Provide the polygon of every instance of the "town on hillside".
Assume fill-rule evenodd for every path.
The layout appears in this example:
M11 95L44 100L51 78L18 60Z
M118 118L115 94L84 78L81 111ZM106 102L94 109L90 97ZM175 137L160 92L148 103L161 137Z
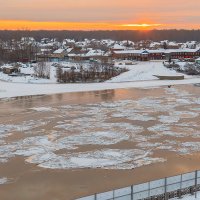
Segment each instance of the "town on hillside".
M29 82L40 81L65 83L76 82L101 82L106 81L118 76L123 73L129 71L131 66L133 67L139 63L154 61L160 61L161 64L167 68L189 75L200 75L200 42L195 41L179 42L165 40L163 41L157 42L146 40L135 42L127 40L121 41L117 41L109 39L104 39L100 40L94 39L85 39L80 41L72 39L64 39L63 41L59 41L56 39L44 38L39 41L36 40L32 37L23 37L19 40L14 39L7 41L0 41L0 79L4 81L21 82Z

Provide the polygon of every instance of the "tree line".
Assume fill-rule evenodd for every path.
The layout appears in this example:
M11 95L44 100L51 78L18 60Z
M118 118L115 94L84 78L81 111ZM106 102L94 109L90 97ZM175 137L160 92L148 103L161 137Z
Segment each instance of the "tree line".
M91 39L112 39L117 41L124 40L138 41L143 40L151 40L155 41L168 40L180 42L191 41L200 41L200 30L178 30L175 29L171 30L162 30L140 31L137 30L133 31L63 31L52 31L42 30L38 31L20 30L15 31L7 30L1 30L0 33L0 39L6 41L13 39L20 39L23 37L33 37L38 41L39 41L43 38L56 38L60 41L61 41L66 38L78 40L82 40L86 38Z
M116 68L112 65L96 64L95 64L90 67L86 69L82 69L84 68L82 67L78 70L72 67L69 71L68 69L67 71L60 66L57 66L56 74L57 80L57 82L62 83L66 83L85 82L102 82L111 78L117 76L122 73L127 71L127 69L125 68Z

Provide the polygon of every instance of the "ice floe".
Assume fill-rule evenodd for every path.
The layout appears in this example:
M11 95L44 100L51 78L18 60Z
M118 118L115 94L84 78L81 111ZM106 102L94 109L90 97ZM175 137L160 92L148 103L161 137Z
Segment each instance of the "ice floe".
M1 178L0 176L0 185L7 184L9 180L7 179L9 178L3 177Z
M40 112L48 112L56 110L51 107L34 107L30 109L33 110Z
M132 169L136 167L158 162L164 162L165 158L154 158L154 152L159 150L175 152L178 154L187 154L200 152L199 142L194 142L194 138L200 138L200 134L199 130L200 126L197 122L200 100L196 97L185 91L180 89L171 88L163 90L165 94L158 96L149 96L132 100L109 101L93 104L86 104L82 105L78 104L65 105L53 107L35 107L30 109L37 112L51 112L51 116L47 116L37 120L24 121L18 124L0 124L0 163L9 162L9 158L21 156L29 163L33 163L43 168L58 169L85 168L124 169ZM117 143L128 142L133 144L132 148L123 149L112 149L113 145L117 148ZM5 139L15 132L20 132L21 137L15 141L8 141ZM82 147L91 147L86 152L82 152ZM188 139L188 142L180 142L184 137ZM52 119L56 123L51 123ZM51 127L46 129L46 125Z
M40 164L38 165L45 168L58 169L80 168L94 168L115 169L132 169L138 166L142 161L142 165L149 164L150 164L156 160L153 159L157 159L156 162L160 162L164 160L163 159L147 157L150 156L152 152L146 152L142 150L137 149L131 150L108 149L104 149L99 151L80 153L76 153L69 155L55 157L47 161ZM147 158L145 163L145 161L146 160L142 158Z

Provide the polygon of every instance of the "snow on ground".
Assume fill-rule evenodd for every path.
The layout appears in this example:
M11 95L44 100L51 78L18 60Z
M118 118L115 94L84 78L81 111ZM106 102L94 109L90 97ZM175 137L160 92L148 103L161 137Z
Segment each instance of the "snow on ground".
M131 70L116 77L109 81L102 83L95 83L61 84L56 84L56 79L55 74L56 68L52 67L51 70L51 76L50 80L44 79L38 79L30 76L26 77L19 77L14 80L19 83L0 81L0 98L12 97L19 96L33 95L52 94L59 93L72 92L91 91L124 88L131 88L152 87L166 85L187 84L200 83L200 78L196 77L191 77L184 80L158 80L152 75L157 74L164 75L175 74L175 71L172 71L166 68L162 65L162 62L156 62L154 61L150 62L140 62L136 65L126 66ZM8 76L1 73L0 78L2 80L11 81L2 76ZM38 84L32 84L36 82Z
M137 64L133 65L126 65L122 63L116 63L115 66L120 67L125 67L130 70L129 71L122 74L116 77L115 77L108 81L106 82L119 82L130 81L149 80L154 80L158 79L154 76L152 75L167 75L171 76L176 75L184 75L179 73L178 74L175 70L171 70L167 68L163 65L162 61L150 61L148 62L138 62ZM188 78L190 76L184 76Z
M0 80L3 81L15 83L38 83L42 84L47 83L56 83L56 68L54 66L50 66L53 64L51 63L47 63L48 66L49 64L50 70L50 79L46 79L34 77L34 71L33 66L21 67L20 70L21 73L26 74L26 76L17 76L12 77L7 74L5 74L2 72L0 72Z
M20 96L36 95L51 94L65 93L72 92L96 91L99 90L118 89L131 88L143 88L150 87L163 86L172 85L187 84L191 84L200 83L200 78L191 78L193 79L177 80L165 80L139 81L133 82L105 83L97 83L75 84L32 84L16 83L12 83L4 82L0 81L0 98L6 98Z
M140 62L136 65L126 66L131 70L116 77L109 81L102 83L95 83L61 84L56 84L56 79L55 74L56 68L52 67L51 70L51 76L50 80L44 79L37 79L33 77L18 77L15 81L19 83L0 81L0 98L1 98L32 95L53 94L57 93L74 92L92 91L101 90L127 88L132 88L151 87L169 85L183 84L187 84L200 83L200 78L196 77L191 77L184 80L158 80L152 75L157 74L164 75L175 74L175 71L172 71L166 68L162 65L162 62L157 62L153 61L151 62ZM0 79L8 81L6 78L1 76L8 76L0 74ZM32 84L36 82L38 84Z

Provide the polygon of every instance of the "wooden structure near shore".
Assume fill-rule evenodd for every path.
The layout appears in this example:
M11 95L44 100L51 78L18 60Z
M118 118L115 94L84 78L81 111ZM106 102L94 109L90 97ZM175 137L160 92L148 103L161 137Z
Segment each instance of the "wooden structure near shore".
M183 80L184 79L184 75L176 75L172 76L174 75L170 76L158 75L153 75L156 77L160 79L161 80Z

